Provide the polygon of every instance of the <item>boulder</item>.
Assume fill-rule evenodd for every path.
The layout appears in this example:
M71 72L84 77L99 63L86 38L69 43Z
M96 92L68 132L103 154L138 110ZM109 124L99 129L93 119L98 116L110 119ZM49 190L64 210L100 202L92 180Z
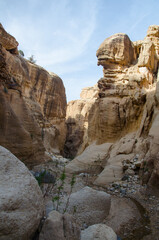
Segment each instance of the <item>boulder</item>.
M99 145L97 145L94 143L93 143L84 150L82 154L78 156L74 159L67 165L65 169L67 173L79 173L84 172L94 174L96 174L102 171L102 167L104 166L106 161L106 157L108 156L109 151L112 144L111 143L107 143Z
M11 152L4 148L0 146L0 239L5 240L22 240L20 239L27 240L32 238L38 227L44 211L43 198L42 194L37 182L25 165L14 156Z
M45 222L42 228L42 230L40 234L39 240L53 240L51 239L58 240L80 240L80 229L74 218L70 215L66 213L64 214L60 214L60 213L56 211L51 211L53 212L50 212L48 217Z
M131 232L132 233L136 234L135 233L135 230L141 228L141 233L142 231L142 227L146 227L144 225L145 218L143 222L142 215L140 214L144 212L141 205L139 208L139 204L136 203L136 202L129 199L116 197L112 196L111 201L111 206L109 214L105 221L105 224L112 228L116 233L118 235L122 237L120 238L124 238L125 236L129 237ZM135 238L135 235L133 239L136 239L137 235ZM137 234L139 234L137 230L136 233ZM140 212L141 209L141 213Z
M81 232L81 240L117 240L117 236L115 232L114 233L113 229L104 224L96 224L94 225L88 227L88 228Z
M121 180L121 179L123 175L123 168L121 163L114 163L116 164L111 164L106 166L102 172L101 172L97 178L94 183L96 185L105 187L109 185L112 182L116 181Z
M81 224L83 224L90 225L102 222L109 213L111 200L110 195L102 191L98 191L93 189L89 187L85 187L79 191L76 192L71 194L68 209L67 208L68 213L73 214L80 223Z

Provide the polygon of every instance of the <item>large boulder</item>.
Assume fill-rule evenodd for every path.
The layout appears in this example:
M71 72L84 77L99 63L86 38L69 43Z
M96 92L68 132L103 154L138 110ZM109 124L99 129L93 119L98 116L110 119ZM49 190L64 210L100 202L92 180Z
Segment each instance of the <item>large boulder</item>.
M68 209L67 208L68 213L73 214L78 220L80 224L84 224L90 225L102 222L109 213L111 201L110 195L102 191L98 191L93 189L89 187L85 187L79 191L72 193L70 197Z
M53 212L50 212L48 217L45 222L41 231L39 240L53 240L51 239L58 240L80 240L80 229L78 225L72 216L66 213L64 214L60 214L60 213L56 211L51 211Z
M89 227L83 231L82 230L81 236L81 240L97 240L95 239L100 240L117 240L117 237L115 233L112 229L113 228L111 228L104 224L96 224L94 225L93 225Z
M11 152L4 148L0 146L0 239L3 240L27 240L32 238L38 227L44 211L43 198L42 194L37 182L33 176L22 162L17 159Z
M106 219L105 223L110 227L120 236L124 237L124 234L128 237L131 231L132 232L136 230L134 229L140 228L143 226L141 224L142 220L141 215L135 203L129 199L116 197L112 197L111 202L111 206L110 210L109 215Z
M82 154L78 156L69 163L65 168L67 173L79 173L84 172L94 174L92 173L96 174L102 171L102 167L105 165L105 160L108 155L110 149L112 144L111 143L107 143L99 145L97 145L94 143L93 143L84 150Z

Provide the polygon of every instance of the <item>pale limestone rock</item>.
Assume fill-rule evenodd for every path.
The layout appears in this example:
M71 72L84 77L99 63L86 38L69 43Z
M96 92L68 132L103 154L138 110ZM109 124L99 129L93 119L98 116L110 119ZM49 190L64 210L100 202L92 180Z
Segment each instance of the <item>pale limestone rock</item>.
M97 178L94 183L96 185L105 187L109 185L112 182L116 181L121 180L121 179L123 175L123 168L121 164L118 165L116 162L113 166L113 164L109 165L107 165ZM122 159L123 161L123 158Z
M89 187L85 187L79 191L76 192L71 194L69 204L67 211L68 213L73 214L80 224L85 224L90 225L102 222L109 213L111 200L110 195L102 191L93 190L93 189Z
M141 52L139 56L138 62L138 66L141 67L145 67L145 66L153 71L155 70L156 71L157 66L157 62L155 58L157 57L155 57L156 53L155 50L155 46L153 42L148 39L145 39L142 45Z
M98 88L97 83L95 86L91 87L83 88L80 95L80 98L83 99L97 98L98 96L99 89Z
M131 133L120 139L120 141L118 141L112 145L111 150L110 152L109 150L109 158L107 158L107 160L105 164L104 169L99 175L95 181L94 184L99 186L103 186L103 187L107 186L112 182L120 180L123 176L123 162L126 161L130 162L133 158L134 156L133 149L135 146L135 133Z
M66 173L79 173L83 172L92 173L97 173L99 172L101 167L105 165L107 156L108 156L109 152L110 149L112 144L110 143L103 144L101 145L97 145L94 143L93 143L84 150L82 154L78 156L67 165L66 166L65 171L66 169Z
M26 240L31 239L36 231L43 215L44 208L43 201L43 197L40 189L36 180L35 179L23 163L18 160L13 154L6 149L0 146L0 239L6 240L10 239L11 240L22 240L20 239Z
M53 240L51 239L58 240L80 240L80 229L74 218L70 215L66 213L67 214L60 214L60 213L56 211L53 211L49 213L49 215L44 224L42 230L40 234L39 240Z
M81 233L81 240L98 240L96 239L101 240L116 240L117 238L117 237L116 233L112 230L113 229L104 224L96 224L94 225L93 225L89 227L83 231Z

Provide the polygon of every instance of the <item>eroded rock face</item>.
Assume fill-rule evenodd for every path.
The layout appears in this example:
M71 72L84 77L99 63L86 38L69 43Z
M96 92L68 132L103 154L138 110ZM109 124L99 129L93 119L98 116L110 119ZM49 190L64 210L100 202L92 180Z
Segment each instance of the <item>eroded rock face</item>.
M126 34L116 34L108 38L102 43L97 51L98 65L103 65L103 77L98 82L98 87L86 88L81 95L81 99L69 103L67 113L66 122L68 130L66 140L67 154L72 157L76 157L71 164L79 165L79 162L76 164L79 155L89 146L95 141L97 145L105 143L112 143L110 154L105 160L105 168L97 180L98 184L105 184L114 180L118 180L123 176L122 165L124 159L132 160L136 153L147 162L151 163L152 167L148 174L149 184L156 181L153 179L158 179L158 160L157 152L159 141L157 133L158 125L158 107L159 99L158 82L159 76L158 71L159 49L159 26L154 25L149 27L147 34L144 40L140 41L132 42ZM119 152L115 150L118 145L123 145ZM84 158L83 162L88 161Z
M15 38L6 32L1 23L0 24L0 45L1 43L3 47L8 50L12 51L13 53L17 53L18 42L17 42Z
M17 44L16 40L11 36L6 33L1 25L1 36L0 55L1 59L0 68L0 96L1 100L0 109L0 129L1 127L0 136L0 144L1 144L9 149L18 157L28 165L34 165L43 162L45 159L44 151L46 150L54 152L62 152L66 133L65 125L66 105L66 100L65 91L62 80L54 73L49 73L44 69L37 65L31 63L17 54L11 52L10 49L15 48ZM7 38L9 43L4 40Z
M135 59L135 52L133 44L127 35L122 33L118 33L114 35L104 40L104 41L100 46L96 53L98 60L98 65L101 65L105 67L106 68L109 63L113 63L123 65L129 66Z
M7 240L13 240L17 239L18 240L22 239L27 240L32 238L37 229L41 219L43 215L44 208L42 192L41 191L36 180L35 179L23 163L16 158L11 152L4 148L0 146L0 239Z

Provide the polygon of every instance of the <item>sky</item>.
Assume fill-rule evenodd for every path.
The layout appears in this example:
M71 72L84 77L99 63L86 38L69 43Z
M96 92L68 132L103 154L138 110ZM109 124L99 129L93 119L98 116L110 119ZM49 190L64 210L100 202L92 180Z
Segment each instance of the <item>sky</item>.
M102 67L97 65L96 51L102 42L108 37L116 33L126 33L132 41L140 40L144 39L149 25L159 25L159 0L69 0L0 0L0 21L7 32L14 36L19 43L19 49L23 51L26 59L33 54L37 64L45 68L47 71L54 72L62 78L66 91L67 101L79 99L82 88L95 85L103 75Z

